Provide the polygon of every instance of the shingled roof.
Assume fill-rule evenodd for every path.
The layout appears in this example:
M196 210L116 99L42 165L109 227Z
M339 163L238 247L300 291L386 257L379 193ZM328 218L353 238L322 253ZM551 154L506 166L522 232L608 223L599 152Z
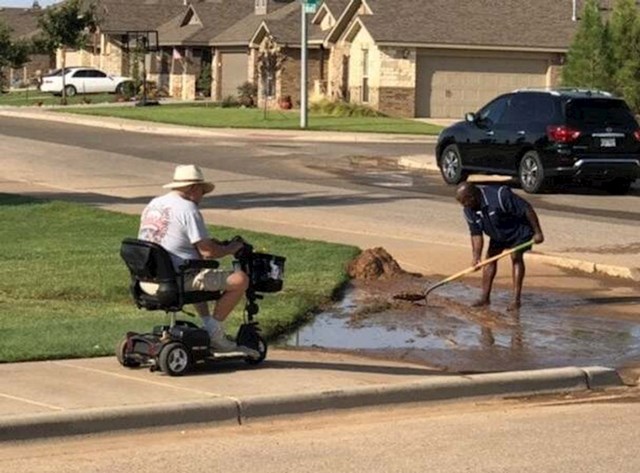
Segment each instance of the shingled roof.
M41 9L0 7L0 21L4 22L11 30L11 35L13 39L25 39L35 34L38 30L38 20L44 10Z
M296 11L299 18L300 5L298 1L283 1L270 4L270 9L267 15L258 15L251 13L217 35L211 40L211 44L216 46L242 44L248 44L250 40L263 22L269 23L282 21L291 23L294 22L299 24L299 20L292 18Z
M337 19L347 6L350 2L350 0L324 0L323 3L327 6L329 10Z
M572 14L571 2L563 2L556 0L456 0L362 0L372 11L372 15L360 15L359 20L377 43L419 45L459 46L501 48L517 48L539 50L565 50L569 45L577 25L571 18Z
M262 23L262 27L281 45L294 46L299 46L301 43L301 7L298 2L294 2L267 16ZM311 20L314 14L307 13L308 31L308 42L321 42L324 38L325 34L318 25L311 24ZM252 35L257 32L257 28L253 28Z
M101 30L108 33L114 32L156 30L161 25L173 17L177 16L185 10L182 0L100 0L98 3L98 14L101 19Z

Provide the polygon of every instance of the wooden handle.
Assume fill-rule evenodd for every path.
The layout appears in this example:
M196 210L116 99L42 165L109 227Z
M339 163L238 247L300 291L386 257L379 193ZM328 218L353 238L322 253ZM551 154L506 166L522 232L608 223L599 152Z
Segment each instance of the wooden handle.
M435 289L447 283L465 276L488 264L498 260L504 257L533 245L533 240L531 240L516 246L497 255L482 261L477 264L459 272L440 281L429 288L425 292L425 296Z

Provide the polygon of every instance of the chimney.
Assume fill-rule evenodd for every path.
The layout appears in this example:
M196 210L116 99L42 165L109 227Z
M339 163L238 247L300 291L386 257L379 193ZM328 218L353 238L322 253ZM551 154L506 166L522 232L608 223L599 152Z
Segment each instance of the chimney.
M572 0L572 21L575 22L577 21L577 0Z
M267 6L268 0L253 0L255 1L254 6L255 14L258 15L265 15L269 12Z

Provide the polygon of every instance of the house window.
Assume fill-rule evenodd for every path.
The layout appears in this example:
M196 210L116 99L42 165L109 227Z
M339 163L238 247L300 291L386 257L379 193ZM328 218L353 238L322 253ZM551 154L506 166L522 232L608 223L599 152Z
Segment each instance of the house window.
M362 49L362 88L361 99L363 103L369 103L369 53L368 49Z
M269 71L264 75L263 80L263 86L264 96L271 98L275 96L276 76L275 71Z

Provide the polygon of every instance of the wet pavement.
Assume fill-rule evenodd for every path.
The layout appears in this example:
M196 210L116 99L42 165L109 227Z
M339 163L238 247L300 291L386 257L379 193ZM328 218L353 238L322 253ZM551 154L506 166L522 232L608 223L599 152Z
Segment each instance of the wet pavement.
M283 341L283 345L349 351L376 357L424 363L448 371L477 372L597 365L617 367L640 362L640 321L609 317L586 299L563 295L528 291L523 296L523 307L514 314L506 311L510 296L509 292L494 290L491 309L473 309L468 306L479 297L479 290L461 283L445 286L429 297L429 305L395 301L390 297L394 290L406 289L407 281L364 283L359 282L347 289L344 299L333 308L316 316L313 320ZM420 286L417 281L410 282L417 290Z

